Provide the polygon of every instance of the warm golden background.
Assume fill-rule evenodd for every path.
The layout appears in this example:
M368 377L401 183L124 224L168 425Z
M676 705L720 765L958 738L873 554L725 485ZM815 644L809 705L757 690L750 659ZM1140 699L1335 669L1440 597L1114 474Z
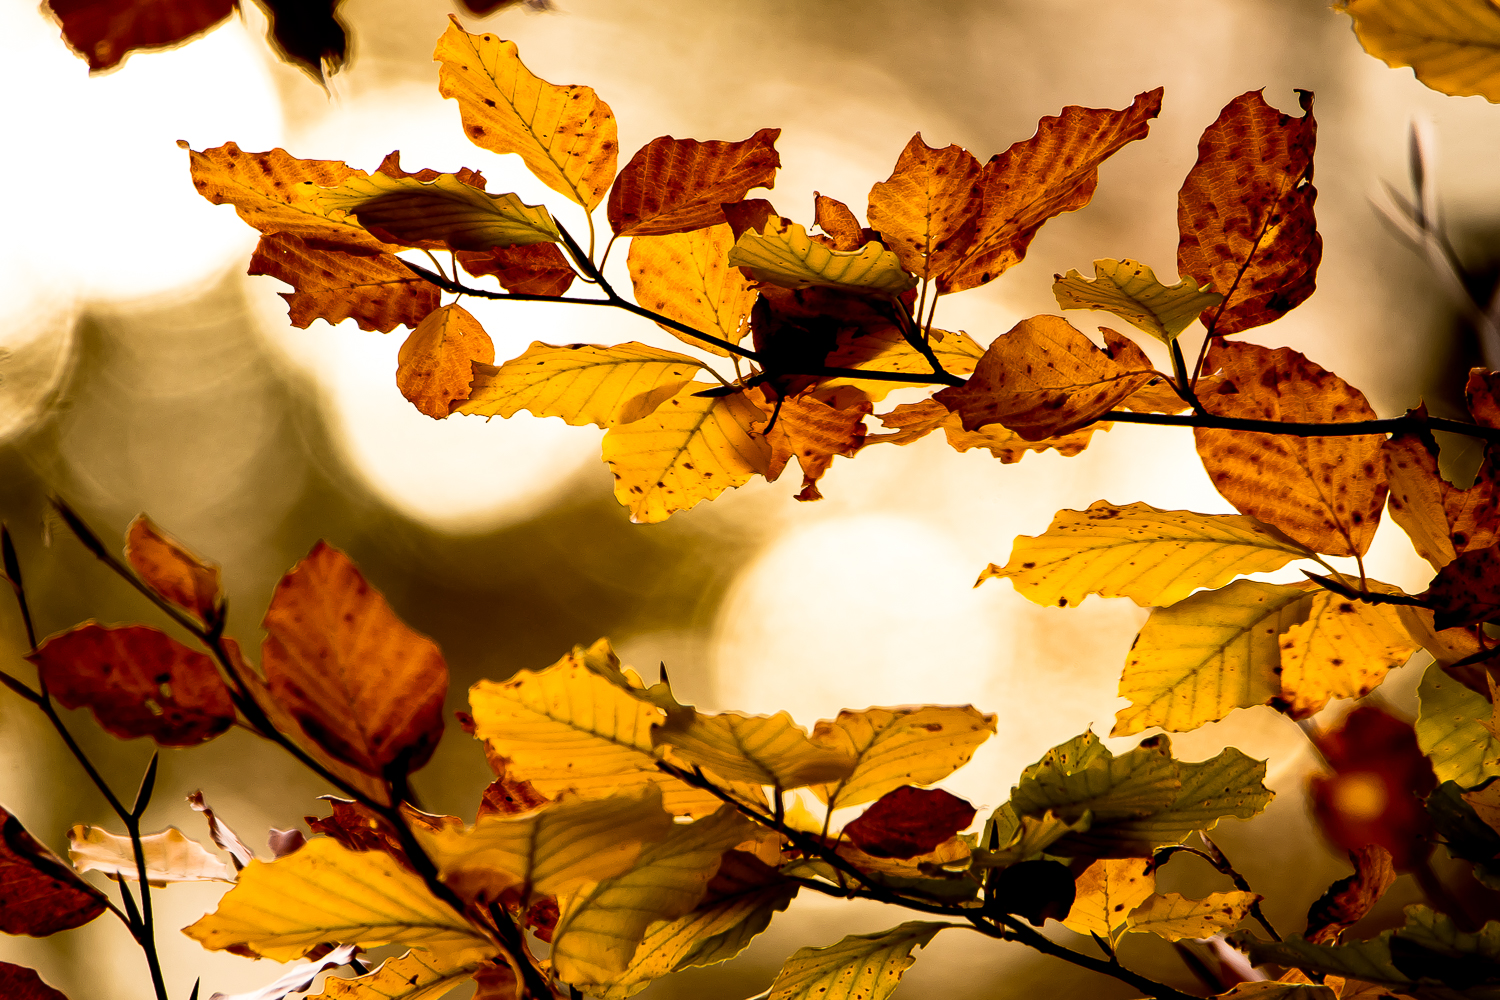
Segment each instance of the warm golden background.
M355 59L329 93L267 54L258 10L177 51L134 55L118 72L92 79L30 0L0 4L0 181L0 513L14 532L43 634L84 620L159 620L43 513L48 492L64 496L112 540L140 510L224 565L235 635L253 648L270 587L320 537L350 552L408 622L439 640L453 670L452 710L473 680L548 665L570 646L606 635L643 671L664 660L683 699L713 709L790 710L806 725L845 706L963 701L1000 714L1000 732L948 786L986 810L1004 801L1018 769L1091 724L1106 733L1118 704L1114 683L1143 610L1095 598L1078 610L1037 609L1001 583L969 588L984 563L1005 558L1015 534L1041 532L1057 509L1107 500L1227 512L1196 463L1187 431L1118 426L1075 460L1040 454L1012 467L929 440L837 461L818 504L793 503L794 483L756 483L656 526L633 526L612 498L595 431L540 419L430 421L402 400L392 378L401 334L287 325L277 281L243 276L256 233L194 193L177 139L345 160L368 170L397 148L407 168L482 168L493 189L556 202L515 161L468 145L452 103L439 99L431 50L451 8L441 0L348 0ZM626 154L656 136L735 139L778 125L784 166L771 197L782 213L810 223L814 189L860 207L912 133L989 158L1067 104L1122 107L1139 91L1165 85L1165 108L1151 135L1107 162L1093 205L1043 228L1026 261L990 286L947 299L937 321L987 342L1025 315L1054 311L1051 275L1105 256L1137 258L1173 276L1176 190L1195 158L1197 136L1232 96L1259 87L1276 107L1296 111L1295 87L1317 92L1319 223L1327 244L1316 296L1252 340L1297 348L1365 390L1382 416L1399 413L1424 394L1440 412L1477 354L1435 278L1385 227L1368 199L1383 180L1406 187L1406 131L1414 116L1430 121L1441 152L1437 178L1458 247L1482 276L1496 247L1498 109L1477 98L1444 98L1362 54L1345 16L1309 0L803 0L560 0L557 13L514 11L467 23L518 41L525 62L548 81L591 84L615 109ZM1347 868L1310 830L1300 795L1307 762L1296 726L1259 708L1176 740L1182 756L1203 758L1229 742L1270 761L1277 802L1253 823L1226 822L1220 839L1283 926L1298 927L1310 901ZM195 751L166 751L149 825L205 832L182 798L195 787L252 844L320 809L321 788L284 756L237 732ZM0 694L0 801L58 850L71 823L113 819L35 711ZM980 998L1129 995L1125 988L1017 948L943 936L918 957L902 995ZM742 998L762 989L792 949L899 923L896 911L803 898L738 962L665 980L647 998ZM75 1000L147 998L145 967L122 929L110 918L48 940L0 938L0 959L34 965ZM161 948L173 996L249 989L276 977L273 966L205 952L175 931L214 905L215 887L176 886L157 892ZM674 341L633 317L540 304L474 305L503 358L543 341ZM470 816L487 773L479 748L454 728L417 784L429 808ZM132 791L151 748L110 741L77 716L70 720L120 790ZM1372 575L1420 590L1424 567L1384 532L1369 561ZM1130 940L1126 962L1188 988L1193 984L1164 942ZM17 670L25 639L12 604L0 600L0 654ZM1414 663L1383 689L1397 708L1410 704ZM1415 898L1403 881L1385 906Z

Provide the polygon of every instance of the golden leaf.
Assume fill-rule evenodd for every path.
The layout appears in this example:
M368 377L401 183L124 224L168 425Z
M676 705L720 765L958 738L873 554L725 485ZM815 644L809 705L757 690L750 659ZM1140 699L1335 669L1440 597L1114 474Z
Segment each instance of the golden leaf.
M1177 893L1153 894L1128 914L1125 930L1131 932L1150 932L1172 942L1187 938L1206 938L1235 926L1247 916L1252 905L1263 898L1253 892L1232 891L1212 894L1201 900L1189 899Z
M637 236L631 240L627 261L637 303L668 318L737 345L748 330L748 318L757 293L737 268L731 267L726 259L735 242L728 223L682 233L658 236ZM700 349L726 357L730 354L723 347L693 339L663 324L663 329Z
M1104 859L1095 861L1075 879L1075 899L1067 916L1061 921L1064 927L1082 935L1096 934L1114 944L1125 931L1132 911L1155 892L1155 882L1149 861L1136 858Z
M818 721L811 740L846 753L856 761L852 773L838 781L814 786L813 791L831 810L876 800L889 791L906 784L924 785L939 781L967 763L979 745L996 731L996 715L980 713L971 706L924 706L916 708L871 708L861 711L842 710L835 719Z
M895 295L915 286L917 279L903 269L898 256L872 240L856 251L833 250L811 239L803 226L771 218L762 232L751 230L742 234L728 254L728 264L743 268L755 280L791 289L821 286L857 291Z
M1281 699L1286 703L1283 710L1294 719L1308 718L1323 708L1330 699L1363 697L1381 683L1389 670L1405 663L1419 646L1403 625L1395 606L1350 600L1321 588L1314 589L1306 620L1290 627L1281 638ZM1367 590L1387 593L1398 592L1392 587L1367 579Z
M1481 96L1493 103L1500 103L1500 9L1490 0L1337 0L1335 7L1351 15L1356 33L1365 51L1394 68L1411 66L1418 80L1437 91L1454 96Z
M1500 538L1500 505L1496 501L1495 471L1489 461L1483 464L1473 485L1462 490L1443 479L1438 466L1438 446L1429 432L1394 435L1381 446L1390 483L1388 504L1392 519L1404 529L1418 554L1439 570L1463 553L1493 546ZM1425 416L1425 406L1420 406L1415 413Z
M768 1000L886 1000L898 985L901 976L915 961L911 953L915 948L927 945L939 931L954 924L912 921L878 934L850 935L828 948L800 948L785 964L771 985Z
M330 1000L437 1000L467 979L483 964L483 959L471 957L454 962L452 954L422 950L409 950L405 955L388 958L375 970L354 978L327 977L320 992L308 997L324 997Z
M396 383L405 398L424 414L435 419L444 419L455 409L469 399L473 364L490 364L495 358L493 342L476 319L457 303L438 308L422 320L402 344L398 352Z
M1095 277L1087 280L1075 269L1054 281L1053 292L1062 309L1091 309L1109 312L1169 344L1207 308L1221 302L1224 296L1204 288L1200 290L1197 281L1188 276L1172 286L1162 285L1150 267L1133 260L1102 259L1094 261Z
M908 142L888 180L876 183L869 194L868 220L906 270L926 280L957 263L973 237L974 223L982 201L979 179L982 169L973 155L955 144L941 149L927 146L919 133Z
M651 731L653 742L671 747L677 755L730 780L770 786L785 790L849 778L858 763L850 748L814 740L783 711L773 716L747 716L736 713L707 714L692 712L671 718Z
M911 404L901 404L889 413L876 415L892 433L866 436L865 445L876 443L909 444L940 428L944 431L948 444L960 453L980 448L987 450L1003 464L1015 464L1028 454L1055 450L1064 457L1076 456L1085 450L1096 431L1108 431L1113 424L1101 421L1065 435L1030 442L1001 424L991 424L972 432L963 430L961 418L940 403L930 399Z

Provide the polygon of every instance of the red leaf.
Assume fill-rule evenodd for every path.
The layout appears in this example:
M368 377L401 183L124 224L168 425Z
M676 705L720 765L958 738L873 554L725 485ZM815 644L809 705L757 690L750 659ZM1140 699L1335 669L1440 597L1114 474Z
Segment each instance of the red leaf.
M907 859L930 852L968 826L974 818L975 810L969 803L940 789L921 789L905 784L885 794L856 819L845 826L843 832L860 850L875 857Z
M5 962L0 962L0 995L10 1000L68 1000L64 994L44 983L34 970Z
M1437 785L1430 763L1419 749L1412 726L1373 707L1360 707L1349 713L1338 728L1320 735L1315 742L1334 773L1330 776L1314 776L1310 782L1313 810L1327 838L1342 850L1354 850L1374 844L1390 852L1396 871L1409 871L1428 854L1430 822L1421 800Z
M221 598L220 573L219 566L198 556L175 539L161 530L143 513L132 522L127 531L125 553L127 560L153 591L180 608L193 614L206 624L214 619Z
M740 202L751 188L772 186L780 160L774 146L781 129L765 128L743 141L701 141L664 136L653 140L635 154L617 178L608 199L608 217L612 228L618 236L664 235L710 227L725 222L722 204Z
M1390 852L1380 846L1373 844L1349 851L1350 860L1356 869L1354 874L1335 882L1310 909L1304 937L1314 944L1335 944L1341 933L1365 917L1397 878Z
M42 936L84 925L96 917L106 908L104 895L86 882L65 863L30 835L16 818L0 806L0 932ZM0 973L0 996L10 997L16 995L4 988L6 979Z
M492 275L510 292L536 295L561 296L567 291L577 274L555 243L534 244L492 248L486 252L459 251L455 257L468 273L477 277Z
M62 25L64 38L72 49L88 62L91 73L110 69L120 64L133 50L171 47L205 32L229 16L236 6L235 0L47 0L46 6Z

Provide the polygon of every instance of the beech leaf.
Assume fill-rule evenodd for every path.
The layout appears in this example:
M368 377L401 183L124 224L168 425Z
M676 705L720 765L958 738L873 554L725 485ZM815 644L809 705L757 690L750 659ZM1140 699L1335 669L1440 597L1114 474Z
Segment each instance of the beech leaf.
M1133 910L1155 892L1155 880L1150 861L1138 858L1096 860L1075 878L1075 898L1067 916L1060 922L1075 933L1086 935L1096 934L1114 944L1124 932Z
M170 48L208 32L235 12L236 0L181 0L168 6L145 0L47 0L42 8L61 24L63 37L70 49L88 63L91 74L107 71L119 65L134 51Z
M324 207L354 216L362 226L384 242L428 249L474 251L559 241L561 237L546 207L526 205L516 194L490 194L453 174L441 174L428 183L411 176L395 177L380 173L361 177L352 177L336 188L322 192L318 198Z
M1349 858L1355 869L1354 874L1335 882L1309 909L1305 938L1315 944L1335 943L1343 932L1364 918L1396 880L1391 854L1382 847L1373 844L1350 851Z
M470 274L476 276L494 276L507 291L519 294L559 297L567 291L577 276L576 271L555 243L533 243L506 247L494 247L482 253L462 252L455 254L455 259Z
M196 791L186 796L190 806L194 811L203 814L209 828L211 838L215 845L230 855L236 870L240 870L255 857L253 851L239 838L237 834L219 819L215 813L205 802L201 791Z
M7 962L0 961L0 994L11 1000L68 1000L65 994L47 985L34 970Z
M855 760L854 768L848 776L836 782L814 786L813 791L832 810L872 801L905 784L925 785L941 780L968 763L978 746L996 732L997 717L967 705L906 708L871 708L861 711L842 710L835 719L817 722L812 738L815 742L841 750Z
M914 376L927 376L933 372L930 362L909 344L893 324L876 329L866 329L838 338L833 349L824 360L828 366L889 371ZM935 329L929 332L929 346L945 371L952 375L967 375L973 372L986 350L963 331L944 331ZM869 400L881 400L899 384L841 376L817 381L820 392L846 385L858 388ZM922 379L914 378L912 384L921 384Z
M931 852L969 826L976 812L971 804L941 789L918 789L909 785L903 785L885 794L856 819L845 825L843 833L862 852L878 858L910 859Z
M896 988L903 973L914 963L913 949L926 946L939 931L954 924L910 921L882 933L847 936L830 947L800 949L786 962L771 985L768 1000L886 1000Z
M161 832L141 836L140 841L146 864L147 881L153 885L164 885L171 882L208 881L234 882L236 877L234 869L173 826ZM96 870L112 877L137 880L139 876L131 837L113 834L88 824L77 824L68 831L70 859L78 872Z
M637 236L631 241L627 262L637 303L668 318L737 345L748 330L749 315L757 293L739 270L729 265L726 257L735 244L731 228L725 223L682 233L657 236ZM663 324L661 328L698 348L727 358L729 352L717 345L699 341Z
M1440 631L1450 628L1480 624L1500 614L1500 544L1488 548L1466 551L1441 568L1426 590L1418 596L1434 613L1434 627Z
M1222 301L1224 297L1188 277L1171 286L1162 285L1150 267L1133 260L1102 259L1094 261L1095 277L1087 280L1075 269L1055 280L1053 291L1061 309L1092 309L1110 312L1134 326L1169 344L1206 309Z
M858 761L843 747L829 746L814 740L784 711L771 716L747 716L737 713L705 714L692 711L669 717L652 729L651 738L657 746L670 746L678 756L730 780L772 786L784 790L832 782L852 776Z
M1471 487L1459 489L1441 477L1438 464L1438 447L1430 432L1395 434L1381 446L1390 483L1388 506L1392 519L1405 530L1417 552L1436 569L1441 569L1463 552L1488 548L1500 541L1500 504L1496 497L1493 463L1485 462ZM1426 416L1424 405L1415 413Z
M414 949L400 956L385 959L378 968L355 978L326 977L321 992L308 995L333 1000L435 1000L458 986L484 964L484 960L472 957L455 960L453 953Z
M1201 900L1193 900L1177 893L1153 894L1128 914L1126 932L1150 932L1171 942L1189 938L1207 938L1239 924L1262 897L1252 892L1231 891L1212 894Z
M898 256L872 240L853 252L833 250L811 239L803 226L795 223L782 223L772 219L762 231L751 230L742 234L728 254L728 264L742 268L754 280L793 289L821 286L895 296L915 286L917 279L903 269Z
M1500 9L1487 0L1337 0L1335 7L1352 16L1354 29L1365 51L1394 68L1412 66L1417 79L1432 89L1453 96L1481 96L1492 103L1500 103Z
M1415 726L1418 746L1427 757L1439 782L1452 781L1464 789L1473 788L1500 774L1500 740L1489 725L1493 710L1490 701L1445 673L1438 664L1427 667L1417 691L1420 706Z
M1240 983L1229 991L1215 995L1214 1000L1284 1000L1340 1000L1340 995L1328 986L1299 982L1285 982L1266 980ZM1368 1000L1387 1000L1387 995L1382 990L1377 996L1369 997ZM1364 994L1346 994L1345 997L1366 999ZM1389 1000L1410 1000L1403 997L1390 997Z
M926 280L956 264L973 239L975 222L983 200L979 180L982 168L973 155L955 144L941 149L927 146L918 132L904 148L889 179L875 184L869 195L868 220L907 271Z
M780 157L773 145L782 130L765 127L744 141L701 141L664 136L654 139L637 152L620 172L608 197L608 219L616 236L658 236L693 231L726 223L721 204L741 202L752 187L772 188Z
M293 993L303 993L309 989L322 972L347 964L356 957L357 946L344 945L333 949L319 959L290 966L282 975L262 988L232 995L219 992L210 995L209 1000L283 1000Z
M126 533L125 555L128 563L153 591L183 610L195 615L204 623L212 621L223 598L219 565L204 559L162 530L143 512L131 522Z
M414 327L440 304L440 289L406 267L393 253L357 248L321 249L289 233L277 232L261 237L246 273L271 276L294 287L293 293L278 293L287 301L289 322L303 330L319 318L332 325L353 317L361 330L387 333L399 326Z
M1001 424L990 424L975 431L964 431L960 417L938 402L930 399L915 403L898 405L890 413L875 414L892 433L866 436L865 445L884 442L905 446L941 428L949 445L961 453L976 449L986 449L1003 464L1014 464L1029 454L1054 450L1064 457L1076 456L1086 449L1095 431L1108 430L1112 425L1107 422L1098 422L1067 434L1030 442Z
M1323 588L1313 590L1305 620L1290 627L1281 638L1280 708L1294 719L1309 718L1333 699L1363 697L1380 684L1390 669L1403 665L1419 646L1403 625L1397 607L1347 599ZM1367 578L1366 589L1384 593L1398 592L1395 588Z
M106 910L106 897L30 834L16 817L0 806L0 932L16 935L44 936L86 924Z
M398 352L396 383L405 398L424 414L435 419L443 419L469 400L474 364L490 365L495 357L493 342L478 321L463 307L455 303L436 309L421 321L402 344Z

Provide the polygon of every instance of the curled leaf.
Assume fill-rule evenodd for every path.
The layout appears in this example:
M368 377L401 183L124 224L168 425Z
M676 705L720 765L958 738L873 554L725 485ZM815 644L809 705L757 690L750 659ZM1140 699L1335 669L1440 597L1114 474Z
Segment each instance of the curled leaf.
M436 309L421 321L399 348L396 382L404 397L422 413L435 419L443 419L470 399L473 364L491 365L495 357L493 342L478 321L466 310L456 303Z
M1087 280L1075 269L1057 278L1052 289L1062 309L1095 309L1109 312L1166 343L1170 343L1206 309L1222 301L1223 296L1204 287L1200 289L1195 279L1188 277L1171 286L1162 285L1150 267L1133 260L1102 259L1094 261L1095 277Z
M351 179L318 195L321 206L351 215L382 242L417 248L476 251L560 241L561 237L546 207L526 205L516 194L490 194L452 174L441 174L428 183L411 176L395 177L380 173Z
M235 870L176 828L171 827L158 833L140 837L148 882L153 885L164 885L170 882L205 881L235 882ZM69 854L75 869L81 872L96 870L112 877L136 880L139 876L131 837L113 834L88 824L77 824L68 831Z

